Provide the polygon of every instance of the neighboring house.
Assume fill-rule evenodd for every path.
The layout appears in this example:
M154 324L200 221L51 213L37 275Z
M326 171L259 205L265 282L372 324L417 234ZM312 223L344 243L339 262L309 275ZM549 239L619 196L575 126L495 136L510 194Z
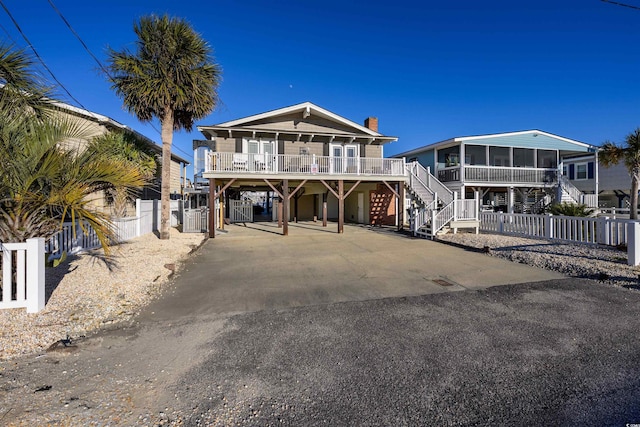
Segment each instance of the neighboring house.
M598 195L599 208L629 208L631 180L628 170L623 161L609 167L605 167L599 163L595 154L588 155L565 160L563 168L563 175L569 179L575 187L584 192L592 192L595 187L597 187Z
M81 149L91 138L105 134L110 131L120 131L130 134L147 145L159 158L162 153L162 147L138 132L106 116L56 101L55 105L66 118L76 122L83 129L87 139L74 139L64 142L68 148ZM171 170L171 193L176 194L175 198L181 198L186 184L186 166L190 161L172 153ZM158 169L154 182L143 189L141 193L141 199L160 199L160 181L161 171ZM91 202L92 206L105 212L110 212L104 194L98 194ZM160 170L162 162L158 162Z
M203 187L212 200L224 193L224 215L232 221L255 219L240 208L246 193L263 192L266 203L257 210L269 215L272 210L283 223L283 233L287 233L289 220L336 220L341 233L344 221L366 224L402 224L401 209L397 209L397 200L404 199L404 183L408 180L403 159L383 159L383 145L398 139L378 133L378 120L371 116L361 125L309 102L299 104L215 125L197 127L207 140L194 142L194 178L196 186ZM212 236L218 218L210 215L209 229ZM273 203L274 198L285 203Z
M416 161L425 167L450 190L457 192L460 198L473 199L477 191L483 209L510 212L539 212L550 202L563 200L597 206L597 168L587 163L571 163L575 176L585 177L579 190L568 180L561 175L564 163L570 159L594 153L598 147L538 130L525 131L464 137L458 137L425 146L399 154L395 157L405 157L408 162Z

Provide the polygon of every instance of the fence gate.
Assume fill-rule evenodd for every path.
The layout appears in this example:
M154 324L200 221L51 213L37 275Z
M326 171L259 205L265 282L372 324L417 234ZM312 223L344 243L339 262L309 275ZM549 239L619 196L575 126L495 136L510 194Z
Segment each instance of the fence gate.
M253 222L253 202L250 200L229 200L230 206L230 222L234 223L237 222Z
M196 208L184 209L183 214L183 232L208 232L209 216L209 208L201 207L203 208Z

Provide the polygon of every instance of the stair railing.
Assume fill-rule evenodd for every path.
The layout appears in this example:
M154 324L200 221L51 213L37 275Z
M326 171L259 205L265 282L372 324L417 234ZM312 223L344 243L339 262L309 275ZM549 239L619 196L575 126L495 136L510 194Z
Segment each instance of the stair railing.
M559 184L562 190L568 194L574 201L575 203L582 204L584 203L584 195L579 189L574 186L566 176L560 174L559 180Z
M429 204L435 199L435 195L433 191L428 187L425 181L418 176L416 168L411 164L407 164L407 170L409 173L409 186L420 198L423 204ZM412 162L415 164L416 162Z
M410 173L411 176L415 176L431 193L436 193L442 202L445 205L450 203L453 199L453 192L436 178L430 171L428 168L424 168L419 162L415 161L407 164L407 169Z

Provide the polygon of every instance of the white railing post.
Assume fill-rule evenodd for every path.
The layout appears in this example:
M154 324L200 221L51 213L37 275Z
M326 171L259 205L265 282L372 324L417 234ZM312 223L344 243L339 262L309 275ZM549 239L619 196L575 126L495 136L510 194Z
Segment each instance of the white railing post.
M458 210L457 193L455 190L453 193L453 219L454 221L457 220Z
M435 230L436 228L436 218L437 214L436 210L432 210L431 213L431 233L432 237L435 236L436 232Z
M627 243L628 265L635 266L640 265L640 223L636 221L627 223Z
M552 217L553 215L549 213L547 213L544 218L544 237L549 239L553 238L554 234Z
M477 220L479 220L480 207L480 193L479 191L475 191L475 215L474 219Z
M26 309L27 313L36 313L45 308L45 252L44 248L45 238L33 238L26 241L27 245L26 266L27 266L26 283L26 290L27 294Z
M142 215L141 214L141 199L136 199L136 219L137 217L136 224L136 237L140 237L142 235L141 230Z
M610 233L611 229L610 224L610 217L606 216L599 219L600 229L598 233L598 242L605 245L612 245Z

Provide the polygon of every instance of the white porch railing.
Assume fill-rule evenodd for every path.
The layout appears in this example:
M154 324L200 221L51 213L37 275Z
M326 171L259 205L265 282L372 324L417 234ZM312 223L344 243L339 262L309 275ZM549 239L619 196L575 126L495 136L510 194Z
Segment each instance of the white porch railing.
M479 200L475 199L457 199L456 202L456 211L455 220L478 220L479 204L478 206Z
M357 157L340 157L309 155L258 154L215 152L210 155L209 160L205 162L206 172L232 172L252 174L283 174L338 175L405 176L404 159L371 158Z
M37 313L45 307L45 279L44 238L29 239L24 243L8 243L0 244L0 250L2 254L2 273L0 309L19 308L26 308L28 313Z
M462 169L458 166L438 170L438 180L445 182L457 181L464 182L510 183L517 184L553 184L557 182L558 176L558 169L515 167L483 166L466 165ZM462 170L462 177L460 173Z
M627 224L636 222L628 219L614 219L607 217L594 218L586 217L574 217L546 215L514 214L502 213L482 212L479 214L480 220L480 229L484 231L508 234L516 234L536 238L545 238L582 243L601 244L615 246L628 243Z

